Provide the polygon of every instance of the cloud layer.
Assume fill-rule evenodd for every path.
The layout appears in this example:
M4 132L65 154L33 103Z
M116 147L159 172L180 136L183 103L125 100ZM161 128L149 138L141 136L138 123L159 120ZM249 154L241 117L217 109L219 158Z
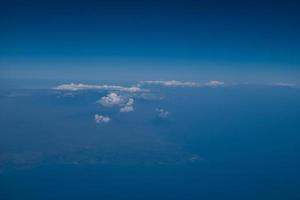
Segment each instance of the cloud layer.
M151 80L149 81L142 81L138 84L141 85L157 85L167 87L199 87L200 85L199 83L195 82L185 82L173 80L165 81Z
M72 91L87 90L104 90L110 92L105 96L96 102L105 107L118 107L120 112L126 113L134 111L134 107L133 105L135 101L134 98L147 99L162 99L162 97L159 98L152 94L151 90L142 88L143 86L150 85L166 87L201 87L213 87L211 88L229 86L234 84L225 84L225 82L217 80L212 80L205 83L191 82L172 80L163 81L161 80L150 80L146 81L141 81L135 86L128 87L116 85L100 85L80 84L82 83L76 84L72 83L68 84L62 84L52 89L70 92L65 94L66 97L68 95L73 96ZM111 117L96 114L94 117L96 123L107 123L111 121ZM270 86L287 87L297 87L297 85L285 82L278 82L274 83L266 84ZM164 119L168 118L169 112L163 109L160 108L156 109L157 117ZM239 85L238 83L234 85Z
M278 82L270 84L272 86L287 87L295 87L296 85L291 83L281 82Z
M78 83L80 84L69 83L71 84L63 84L53 88L53 89L58 90L74 91L83 90L103 90L114 91L129 92L133 93L138 92L142 92L146 90L143 90L139 87L135 86L129 87L120 86L112 85L94 85L84 84Z
M225 82L220 81L216 80L212 80L204 84L205 86L216 87L224 86L225 84Z
M142 89L141 87L145 85L153 85L167 87L199 87L204 86L215 87L224 86L225 84L224 82L216 80L212 80L206 83L202 84L201 84L197 82L188 82L173 80L164 81L158 80L151 80L147 81L141 81L135 86L128 87L116 85L97 85L83 84L81 83L77 84L73 83L67 84L63 84L53 88L53 89L57 90L66 91L70 91L91 90L101 90L119 92L138 93L143 92L147 92L150 90L146 89ZM279 83L277 84L282 84L282 86L288 86L283 83Z
M225 82L220 81L216 80L212 80L206 83L200 84L202 83L194 82L186 82L173 80L165 81L152 80L150 81L143 81L139 82L138 86L149 85L154 85L166 87L203 87L201 86L216 87L225 86Z

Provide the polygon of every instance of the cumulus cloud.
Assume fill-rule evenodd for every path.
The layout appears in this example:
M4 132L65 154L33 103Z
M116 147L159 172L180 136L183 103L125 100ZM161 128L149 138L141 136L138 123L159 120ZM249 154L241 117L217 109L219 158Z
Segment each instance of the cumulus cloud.
M98 101L96 101L106 107L118 106L122 106L125 102L126 101L124 97L117 94L113 92L109 94L108 95L103 97Z
M169 116L169 112L163 109L159 108L157 110L156 108L157 116L160 118L165 119Z
M149 81L142 81L138 84L141 85L155 85L167 87L199 87L200 85L199 83L193 82L186 82L173 80L165 81L151 80Z
M120 108L120 112L132 112L133 110L133 106L127 106Z
M133 111L133 107L134 99L130 98L129 99L127 103L126 103L124 107L120 108L120 112L132 112Z
M119 95L113 92L103 97L98 101L96 102L106 107L111 107L116 106L121 107L120 110L120 112L130 112L134 110L133 108L134 100L133 98L129 98L125 96Z
M224 86L226 84L224 82L216 80L212 80L204 84L205 86L216 87Z
M96 114L95 113L94 118L96 123L109 123L111 121L110 117Z
M84 84L78 83L80 84L69 83L71 84L63 84L53 88L53 89L58 90L72 91L85 90L103 90L114 91L129 92L133 93L138 92L142 92L146 91L142 89L141 88L136 86L128 87L112 85L94 85Z

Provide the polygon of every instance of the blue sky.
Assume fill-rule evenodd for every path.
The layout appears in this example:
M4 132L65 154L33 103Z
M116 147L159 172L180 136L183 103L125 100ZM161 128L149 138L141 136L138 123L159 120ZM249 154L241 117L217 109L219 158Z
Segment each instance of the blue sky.
M83 1L79 2L69 1L4 1L0 9L0 25L2 30L0 34L0 77L5 79L14 78L20 79L95 80L122 80L167 79L200 80L219 79L227 81L236 81L261 82L276 81L299 82L300 47L299 30L299 12L300 4L295 1L227 1L212 1L208 2L194 1Z

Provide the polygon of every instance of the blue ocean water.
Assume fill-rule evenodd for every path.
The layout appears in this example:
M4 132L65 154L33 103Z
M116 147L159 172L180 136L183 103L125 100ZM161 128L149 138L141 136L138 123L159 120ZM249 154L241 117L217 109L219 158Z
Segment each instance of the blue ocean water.
M104 91L83 91L72 93L66 93L43 89L1 90L0 105L0 146L1 150L0 165L0 199L123 199L300 199L300 158L300 90L296 88L255 85L239 85L230 87L210 88L152 88L152 93L147 96L135 96L134 112L120 113L118 108L107 108L99 105L95 102L108 93ZM94 120L94 114L103 114L111 117L111 122L106 124L97 124ZM169 112L168 117L164 119L157 117L156 108L161 108Z

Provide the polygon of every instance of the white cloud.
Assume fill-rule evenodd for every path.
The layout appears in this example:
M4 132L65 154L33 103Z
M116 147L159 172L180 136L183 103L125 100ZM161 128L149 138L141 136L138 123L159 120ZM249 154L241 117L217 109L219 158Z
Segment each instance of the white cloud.
M120 107L120 112L132 112L134 110L133 107L134 106L126 106L121 108Z
M273 86L286 87L295 87L296 85L291 83L281 82L276 82L278 83L274 83L270 84Z
M133 98L129 98L128 103L127 101L126 106L132 106L134 102L134 99Z
M129 92L133 93L138 92L142 92L146 91L142 89L141 88L136 86L128 87L112 85L94 85L84 84L78 83L80 84L69 83L71 84L63 84L53 88L53 89L58 90L74 91L83 90L103 90L114 91Z
M113 92L109 94L108 95L103 97L98 101L96 101L106 107L119 106L123 106L121 105L125 104L126 99L124 97L117 94Z
M158 112L158 117L165 119L166 118L169 116L169 112L163 109L159 108L160 109L156 109L157 114Z
M199 87L203 86L216 87L224 86L225 84L224 82L216 80L212 80L206 83L202 84L201 84L197 82L188 82L172 80L168 81L161 81L153 80L151 81L142 81L138 84L139 86L146 85L155 85L167 87Z
M134 110L133 107L134 99L130 98L129 99L127 103L126 103L124 107L120 108L120 112L132 112Z
M120 110L120 112L130 112L134 110L133 108L134 100L133 98L129 98L125 96L119 95L115 93L111 92L113 93L109 93L108 95L103 97L98 101L96 102L106 107L111 107L116 106L121 107Z
M216 87L223 86L226 84L224 82L216 80L212 80L204 84L205 86Z
M109 123L111 121L110 117L96 114L95 113L94 118L96 123Z
M200 85L199 83L193 82L186 82L173 80L165 81L149 80L151 81L142 81L138 84L141 85L157 85L167 87L199 87Z
M160 100L164 99L163 96L153 93L146 92L148 93L135 93L130 96L134 97L136 99L140 99L149 101L153 101Z

